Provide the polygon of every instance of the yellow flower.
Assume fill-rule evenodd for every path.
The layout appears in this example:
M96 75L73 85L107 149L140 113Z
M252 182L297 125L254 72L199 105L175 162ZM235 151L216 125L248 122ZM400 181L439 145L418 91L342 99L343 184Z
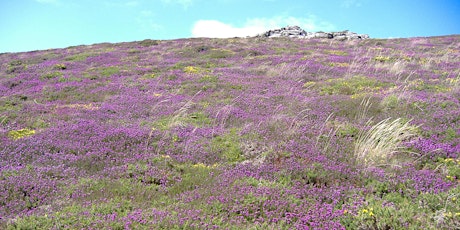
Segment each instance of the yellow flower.
M198 72L200 70L196 67L192 66L186 66L188 67L184 67L183 71L186 73L193 74Z
M371 209L365 209L361 210L361 213L364 214L368 214L369 218L370 217L374 216L373 209L374 208L369 208Z
M309 81L303 84L304 89L305 88L309 88L313 86L314 84L315 86L315 82Z
M210 167L202 163L197 163L199 164L195 164L191 167L200 168L208 168Z
M26 129L15 130L11 130L13 131L8 132L8 136L13 139L16 140L33 135L37 132L36 131L25 128Z
M453 162L454 160L452 158L448 158L443 161L446 163Z
M174 143L179 141L179 138L176 134L174 137L173 135L172 142L174 142Z

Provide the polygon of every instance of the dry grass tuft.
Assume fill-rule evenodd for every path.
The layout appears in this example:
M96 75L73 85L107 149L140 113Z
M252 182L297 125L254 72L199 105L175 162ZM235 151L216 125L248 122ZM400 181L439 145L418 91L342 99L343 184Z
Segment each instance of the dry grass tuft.
M404 122L400 118L393 120L387 118L374 125L367 131L360 132L354 148L354 154L358 162L368 167L373 166L385 165L389 163L390 158L395 154L393 153L401 152L403 148L401 145L402 142L415 136L416 127L409 125L410 121Z

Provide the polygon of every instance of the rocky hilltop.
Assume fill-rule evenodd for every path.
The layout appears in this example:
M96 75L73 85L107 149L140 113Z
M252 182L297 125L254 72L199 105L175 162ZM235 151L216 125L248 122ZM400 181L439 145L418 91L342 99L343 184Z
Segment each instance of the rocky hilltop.
M287 26L279 29L270 30L256 36L257 37L282 37L305 38L320 38L340 40L366 39L370 36L366 34L358 34L347 30L339 32L308 32L304 30L298 26Z

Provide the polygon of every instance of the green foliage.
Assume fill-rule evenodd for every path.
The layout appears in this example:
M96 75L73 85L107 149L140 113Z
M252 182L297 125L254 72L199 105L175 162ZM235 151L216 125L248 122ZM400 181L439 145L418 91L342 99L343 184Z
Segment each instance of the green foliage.
M10 61L7 66L6 73L9 74L15 73L23 70L27 69L27 65L24 64L23 61L19 60L12 60L14 61Z
M106 67L103 67L99 69L100 75L104 77L108 77L114 75L114 74L118 74L120 71L119 67L115 66L110 66Z
M187 118L186 116L185 122L186 122L195 126L196 127L202 127L206 126L211 125L213 120L211 119L205 114L201 112L197 112L195 113L191 113Z
M380 103L384 110L389 110L397 108L399 104L399 100L398 96L394 95L390 95L386 97Z
M340 56L347 56L348 54L347 52L340 50L325 50L326 55L327 54L330 54Z
M45 80L47 80L56 78L64 76L63 75L63 73L58 71L54 71L56 72L47 73L41 76L40 79Z
M188 47L177 51L180 56L185 57L191 57L189 58L196 57L200 57L205 59L214 58L222 58L226 57L226 52L219 53L219 49L215 49L210 46L206 45L197 45L199 46L192 47Z
M81 53L66 57L64 60L67 61L79 62L80 61L84 61L89 57L97 55L93 53L81 52L83 53Z
M229 87L230 89L239 90L243 90L244 88L244 86L239 84L226 84L225 87Z
M133 206L129 200L125 199L115 199L105 203L100 203L92 204L90 210L91 215L96 215L100 214L104 215L116 213L121 216L125 216L128 212L132 211L133 207Z
M409 85L411 88L412 89L420 91L425 91L437 93L447 92L452 91L452 85L448 83L442 83L438 82L435 84L434 84L430 82L426 82L425 80L421 79L416 79L414 80L409 82Z
M230 132L220 136L218 136L212 139L211 145L211 149L212 151L217 153L223 157L230 163L234 163L243 161L244 159L243 153L240 147L240 137L237 131L238 130L234 128L230 130Z
M358 128L353 125L349 123L346 123L346 124L339 126L338 131L337 129L336 135L340 137L357 137L360 131Z
M166 131L173 127L178 126L192 125L196 127L204 127L210 125L211 125L213 120L208 117L207 115L202 112L194 112L196 113L184 114L183 114L179 116L166 116L161 118L157 120L151 125L154 130Z
M28 126L34 129L41 129L49 127L50 124L45 120L41 118L33 118L26 122L26 123Z
M210 75L206 75L202 76L199 80L199 82L206 83L217 83L219 79L218 76Z
M60 77L58 80L58 82L81 82L82 80L81 78L77 77Z
M64 70L68 67L64 64L57 64L53 66L53 69L60 70Z
M42 90L43 95L42 99L48 101L63 101L68 103L72 103L73 102L78 101L97 102L102 100L108 95L101 94L97 94L87 93L86 91L82 91L82 89L74 86L66 86L59 90L57 90L53 87L49 87L45 86ZM84 90L90 90L88 89L90 88L86 89Z
M394 60L394 58L386 56L377 56L372 59L375 61L384 63L385 62L389 62Z
M390 86L392 84L381 82L375 79L363 76L355 76L347 79L343 78L334 79L326 80L327 84L320 86L320 93L323 95L343 94L346 95L355 95L364 92L373 92L378 91L384 87Z
M166 78L167 80L172 81L176 80L178 77L177 75L173 74L172 75L168 75Z
M275 181L271 181L263 179L257 179L253 177L244 177L244 178L236 180L234 183L234 184L238 184L249 185L254 187L258 187L277 188L283 188L288 186L286 185L290 184L285 182L287 181L281 181L277 180Z
M74 100L78 97L78 94L76 92L76 88L74 87L66 87L58 91L59 90L55 90L49 87L44 87L42 90L43 97L45 100L52 101L63 100L67 100L71 99Z
M311 168L307 171L303 177L303 180L308 184L319 186L328 184L333 178L330 177L329 174L323 167L320 163L314 163Z
M233 54L233 52L229 50L221 49L211 49L210 52L209 50L205 56L206 57L212 59L219 59L231 57Z
M217 171L211 166L207 166L203 164L196 164L191 166L189 165L179 166L181 173L181 181L175 184L168 189L168 193L172 195L176 195L184 192L197 189L203 186L208 185L213 181L211 175L210 177L210 172Z
M48 229L52 229L55 225L54 221L52 217L47 215L41 216L34 215L30 215L22 218L17 219L13 222L8 223L6 227L7 230L17 230Z
M13 60L9 62L8 65L11 66L19 66L23 64L24 63L20 60Z
M194 46L192 46L177 50L178 54L182 56L183 57L195 58L204 59L220 59L229 57L233 56L234 52L230 50L219 48L213 48L213 45L209 45L209 43L207 44L201 44ZM216 46L219 47L223 47L220 45Z
M455 103L451 101L444 101L440 103L440 107L444 109L448 108L452 106L455 106Z
M443 138L447 141L451 141L457 138L460 138L460 134L458 134L456 130L451 127L449 127L445 132L445 138Z
M162 118L157 120L153 122L152 127L153 130L156 130L165 131L169 129L170 123L171 118L169 117L164 117Z
M64 208L61 211L42 215L35 215L25 216L21 218L18 218L8 224L7 229L68 229L69 227L81 229L91 228L108 229L123 229L123 223L121 218L125 217L133 210L133 206L128 199L111 199L105 202L95 202L89 207L76 204L71 205ZM102 222L105 217L110 215L116 217L115 221Z
M27 98L28 97L24 96L26 98L22 99L17 97L13 97L5 98L6 99L0 98L3 100L0 100L0 112L5 112L18 111L22 109L22 101L26 100Z
M201 90L205 91L209 89L216 89L218 87L218 83L219 79L217 76L211 75L205 75L199 79L200 84L201 83L206 83L202 86Z
M347 227L359 229L365 228L366 229L400 229L407 225L412 226L408 229L419 229L427 224L416 221L413 217L418 216L425 220L429 219L425 213L420 213L418 209L411 205L411 201L407 198L400 196L399 194L391 193L392 194L387 194L385 198L389 200L398 200L398 202L390 202L370 197L368 201L369 205L362 208L358 211L357 215L353 217L354 221L353 225Z
M195 47L194 51L199 53L201 52L205 52L211 49L210 47L204 45L200 45L202 46Z
M429 104L427 102L421 101L416 101L410 104L411 109L412 108L418 110L423 110L427 108Z
M460 179L460 159L446 158L447 159L439 158L438 161L441 164L438 164L436 168L441 170L445 175L445 179L448 181L455 181L459 179Z
M146 39L141 41L140 40L139 45L140 45L144 47L147 47L159 45L161 43L157 40Z
M460 223L460 203L458 199L460 192L458 187L449 191L436 194L430 193L424 193L415 198L404 196L400 193L379 193L381 196L368 196L366 199L366 205L362 207L355 213L348 213L343 217L341 222L345 225L347 229L442 229L456 229ZM384 190L386 186L384 182L379 182L378 186Z
M155 73L151 73L145 74L144 73L143 78L148 79L154 79L158 77L158 75L154 72Z
M75 193L83 193L85 198L75 198L75 201L86 200L97 200L109 198L122 200L126 199L131 201L138 205L145 204L150 201L153 197L157 197L161 195L159 191L159 185L155 184L142 183L138 178L132 178L128 177L129 173L129 169L126 173L126 178L112 179L102 179L82 178L77 182L73 184L69 184L61 190L65 195L70 197ZM138 171L133 172L138 174Z
M8 116L4 115L1 115L0 118L0 125L7 124L9 120L8 121Z

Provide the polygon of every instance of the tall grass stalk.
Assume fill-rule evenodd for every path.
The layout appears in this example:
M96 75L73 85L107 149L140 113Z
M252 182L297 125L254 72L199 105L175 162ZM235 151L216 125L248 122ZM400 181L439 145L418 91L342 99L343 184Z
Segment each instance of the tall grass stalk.
M409 139L414 136L416 127L409 125L410 121L404 122L400 118L391 121L391 118L387 118L374 125L367 131L361 131L356 142L355 141L354 155L358 162L366 166L376 166L380 164L387 164L392 156L396 153L402 151L403 147L401 146L402 142Z
M326 125L333 115L333 113L330 113L326 119L321 127L319 134L316 139L315 146L316 148L318 144L320 139L323 135L323 131ZM331 131L330 129L329 134L331 134L332 130Z
M361 121L365 119L369 110L372 105L372 103L370 101L371 97L367 97L369 98L363 98L363 99L360 104L359 110L356 116L356 119L360 121Z
M187 116L188 112L190 109L194 104L193 99L202 92L200 90L189 100L179 109L176 111L175 111L174 115L169 121L167 126L168 130L175 127L179 126L183 126L185 125L183 121L183 119Z

